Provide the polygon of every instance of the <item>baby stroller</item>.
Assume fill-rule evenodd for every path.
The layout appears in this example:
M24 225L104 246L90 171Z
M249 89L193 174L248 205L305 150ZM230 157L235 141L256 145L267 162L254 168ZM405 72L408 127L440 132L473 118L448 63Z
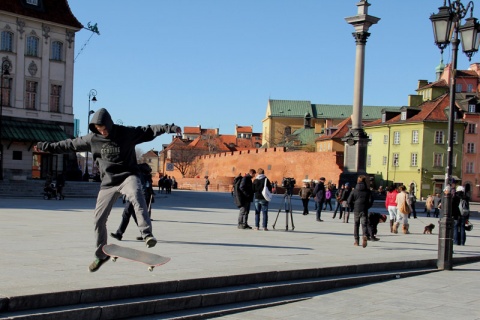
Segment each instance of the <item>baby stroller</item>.
M52 183L44 187L44 192L43 197L45 200L49 200L52 198L59 199L56 188L55 183Z

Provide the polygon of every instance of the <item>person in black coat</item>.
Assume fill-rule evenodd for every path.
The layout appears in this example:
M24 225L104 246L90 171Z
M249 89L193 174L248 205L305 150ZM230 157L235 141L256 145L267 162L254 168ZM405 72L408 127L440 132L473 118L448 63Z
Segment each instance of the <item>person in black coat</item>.
M240 208L238 219L238 229L252 229L248 224L248 217L250 209L251 203L253 200L254 193L253 192L253 184L252 180L256 174L256 170L250 169L248 173L243 177L239 183L235 183L239 181L238 180L234 182L234 199L235 204Z
M452 198L452 217L454 220L453 243L456 245L465 245L466 239L465 225L468 220L469 216L463 216L460 209L460 204L461 200L465 200L467 203L467 207L469 207L469 200L464 191L465 190L463 186L456 187L455 192Z
M314 198L315 203L316 201L316 221L320 222L324 221L321 218L321 214L322 210L325 200L325 184L324 186L325 178L321 177L319 182L315 187L313 192Z
M359 227L361 224L363 234L362 243L362 247L366 248L367 244L367 238L368 234L367 225L368 210L373 204L373 196L367 185L366 176L360 175L357 179L357 184L353 190L348 197L347 202L350 208L353 208L354 216L354 238L355 240L354 245L357 246L359 245Z

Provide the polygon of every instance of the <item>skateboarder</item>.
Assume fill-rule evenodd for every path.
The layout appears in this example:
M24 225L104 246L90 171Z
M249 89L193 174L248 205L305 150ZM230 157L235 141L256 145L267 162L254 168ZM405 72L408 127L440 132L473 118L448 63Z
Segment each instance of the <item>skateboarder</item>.
M109 257L102 251L102 247L107 244L107 232L106 223L112 207L120 195L125 195L126 199L131 202L137 215L138 227L147 247L154 247L157 241L152 233L151 221L148 215L146 202L142 190L136 158L135 145L149 141L164 133L181 133L181 128L173 124L157 125L151 125L140 127L128 127L114 124L110 115L106 109L100 108L93 116L89 124L89 128L92 132L84 136L52 143L48 142L38 142L35 147L36 151L56 153L81 152L92 152L93 159L100 171L101 181L100 190L97 197L96 207L94 213L94 226L96 241L95 260L89 265L89 271L93 272L99 269L101 265L107 261Z

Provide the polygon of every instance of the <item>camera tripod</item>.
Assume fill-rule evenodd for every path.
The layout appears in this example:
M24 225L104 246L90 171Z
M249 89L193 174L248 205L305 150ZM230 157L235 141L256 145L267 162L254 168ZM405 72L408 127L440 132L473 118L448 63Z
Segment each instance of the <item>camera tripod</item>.
M286 226L285 231L288 231L289 227L289 213L292 226L292 232L295 228L293 218L293 211L291 203L291 200L292 192L287 190L284 195L284 198L283 203L280 207L278 211L277 216L273 225L272 226L274 230L277 222L279 215L282 210L282 207L286 208L284 209L286 214Z

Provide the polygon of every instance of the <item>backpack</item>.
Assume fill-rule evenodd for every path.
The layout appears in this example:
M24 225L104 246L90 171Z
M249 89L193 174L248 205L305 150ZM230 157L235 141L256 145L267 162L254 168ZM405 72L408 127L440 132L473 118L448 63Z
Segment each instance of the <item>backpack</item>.
M469 215L469 207L468 203L465 199L461 199L460 201L459 208L461 215L462 216L464 217Z
M242 179L242 177L236 177L234 181L233 192L234 204L238 206L236 207L241 207L242 203L242 197L241 193L239 189Z

